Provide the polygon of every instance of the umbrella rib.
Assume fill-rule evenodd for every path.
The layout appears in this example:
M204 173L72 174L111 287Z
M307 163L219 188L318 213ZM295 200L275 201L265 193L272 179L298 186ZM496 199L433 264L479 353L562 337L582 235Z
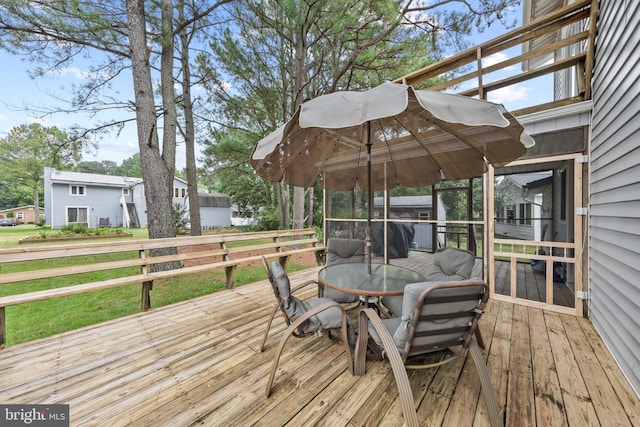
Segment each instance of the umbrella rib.
M452 129L448 124L448 122L432 117L428 119L422 117L418 114L411 112L412 117L423 120L427 120L447 133L453 136L465 144L469 148L474 150L480 154L484 160L486 165L486 160L483 152L480 150L462 134ZM405 128L425 151L430 158L439 166L442 172L442 167L428 147L424 140L417 135L401 123L400 123L403 128Z

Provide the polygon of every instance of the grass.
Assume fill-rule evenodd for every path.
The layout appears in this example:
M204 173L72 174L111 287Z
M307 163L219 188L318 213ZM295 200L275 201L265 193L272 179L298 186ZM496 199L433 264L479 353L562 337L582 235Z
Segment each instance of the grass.
M6 307L6 347L133 314L140 313L141 284L135 284L103 290L14 306ZM156 308L205 295L226 289L226 278L224 270L215 270L207 272L180 276L156 281L151 292L152 307ZM0 296L10 295L92 281L96 281L128 274L127 268L51 279L46 279L0 285ZM0 258L0 272L28 271L77 264L81 260L74 259L38 260L7 264L2 264ZM0 248L5 248L18 246L18 240L26 236L37 234L37 230L32 224L15 227L0 227ZM262 266L240 268L234 273L235 287L266 279ZM138 256L133 253L129 255L123 254L101 255L101 262L111 255L112 260ZM133 229L134 238L148 238L146 229ZM298 265L293 263L287 266L290 272L310 267L310 265ZM81 263L91 262L88 256Z

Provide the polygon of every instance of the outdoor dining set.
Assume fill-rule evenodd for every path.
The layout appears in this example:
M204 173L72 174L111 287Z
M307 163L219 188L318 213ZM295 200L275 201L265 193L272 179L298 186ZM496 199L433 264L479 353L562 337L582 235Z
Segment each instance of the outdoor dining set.
M426 276L404 267L374 263L369 266L365 259L364 240L330 238L327 242L326 266L319 271L318 280L308 281L292 289L285 269L275 260L270 266L264 259L264 266L273 289L276 300L261 346L263 350L275 314L280 310L288 327L280 341L265 392L270 396L280 357L290 335L300 338L312 335L329 335L332 330L339 331L345 350L348 368L354 376L365 375L366 361L388 359L391 363L406 423L411 426L419 425L410 384L406 369L432 368L464 357L470 352L479 375L492 426L502 425L498 403L480 348L484 346L478 323L489 295L488 287L483 280L470 277L475 260L474 255L467 251L451 248L441 249L434 254L433 263ZM299 300L293 293L310 285L318 286L318 298ZM357 327L348 312L358 308ZM434 356L425 360L425 355Z
M471 354L479 374L492 426L503 425L496 397L479 347L484 345L477 325L489 296L488 286L483 280L470 278L475 256L463 251L444 249L434 254L434 268L427 277L403 267L371 262L372 244L373 192L398 187L425 187L447 180L454 181L483 175L490 166L501 167L523 155L535 143L517 120L500 105L478 99L414 88L403 84L387 82L363 92L343 91L327 94L303 103L289 121L256 144L251 162L258 175L268 180L301 187L311 187L318 183L325 189L339 191L361 190L367 193L367 223L364 240L327 239L326 265L319 273L317 281L307 282L292 290L284 268L276 262L265 266L277 300L261 347L262 351L274 315L280 308L288 326L280 342L267 386L269 397L281 353L290 335L300 337L340 329L350 372L358 376L364 375L367 354L378 353L390 361L398 389L406 424L419 425L406 368L434 367ZM318 298L302 301L293 296L294 291L312 284L318 286ZM457 349L432 363L413 363L417 356L452 349ZM360 306L356 330L347 311Z

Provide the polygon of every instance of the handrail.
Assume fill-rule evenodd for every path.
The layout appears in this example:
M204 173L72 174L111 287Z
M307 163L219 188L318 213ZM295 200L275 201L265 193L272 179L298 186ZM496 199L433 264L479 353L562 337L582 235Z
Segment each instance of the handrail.
M143 239L127 241L78 244L18 247L0 249L0 285L49 280L34 291L23 287L21 293L0 296L0 349L4 348L6 333L6 307L46 300L134 284L142 284L141 310L146 311L151 307L150 291L155 281L191 274L225 269L226 288L234 288L234 274L238 267L259 261L264 257L277 260L285 266L291 256L313 252L319 265L323 261L324 245L317 239L315 228L302 229L223 234L212 236L197 236L157 239ZM175 252L151 257L151 251L161 248L175 248ZM20 270L20 262L37 262L38 267ZM171 263L170 268L153 269L155 265ZM103 273L108 271L107 278L102 275L87 275L87 273ZM62 259L70 259L69 265L65 265ZM19 268L10 267L16 262ZM117 254L116 259L111 258L111 254ZM45 260L54 262L38 263Z
M591 75L593 67L594 44L596 30L597 0L583 0L564 7L500 36L453 56L395 79L394 82L420 86L432 90L447 90L468 96L477 96L482 99L486 99L489 92L556 72L573 72L577 83L576 93L563 98L557 98L551 102L511 112L516 116L572 103L584 101L591 98ZM483 64L489 56L504 52L516 46L522 46L522 53L514 57L506 55L506 59ZM517 64L521 65L523 72L510 72L510 76L499 80L488 80L489 74L499 71L505 71ZM556 34L556 40L528 50L528 43L548 34ZM555 57L551 63L529 68L530 61L554 53ZM562 31L577 23L582 23L579 33L565 36ZM456 90L461 84L476 81L475 87L461 91ZM446 79L428 86L428 79L442 78ZM570 54L566 54L561 51L572 47L576 50Z

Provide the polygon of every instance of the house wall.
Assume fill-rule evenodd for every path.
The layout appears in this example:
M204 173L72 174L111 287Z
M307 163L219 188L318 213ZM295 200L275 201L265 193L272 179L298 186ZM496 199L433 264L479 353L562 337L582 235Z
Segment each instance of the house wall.
M140 183L132 187L131 192L131 199L126 201L134 204L135 206L138 225L141 227L147 227L146 204L145 194L144 189L144 183ZM130 219L133 221L133 218Z
M640 58L640 1L601 0L593 84L593 116L591 134L590 161L589 248L590 318L634 388L640 395L640 251L640 69L638 65Z
M39 208L40 215L36 215L36 210L34 206L31 206L24 206L10 209L0 210L0 219L4 219L8 217L9 212L13 212L13 218L25 224L32 223L38 223L40 219L39 216L44 214L44 208Z
M88 227L93 228L99 226L99 218L108 218L110 225L115 226L121 225L123 221L122 214L122 208L119 201L122 195L122 189L118 188L84 185L85 189L85 195L71 195L69 188L70 185L66 183L53 183L50 190L51 195L47 209L48 215L45 221L53 228L59 228L67 225L67 217L66 213L68 207L78 207L87 208L88 218Z
M203 228L225 227L229 227L231 223L230 207L201 207L200 211L201 219L201 224Z

